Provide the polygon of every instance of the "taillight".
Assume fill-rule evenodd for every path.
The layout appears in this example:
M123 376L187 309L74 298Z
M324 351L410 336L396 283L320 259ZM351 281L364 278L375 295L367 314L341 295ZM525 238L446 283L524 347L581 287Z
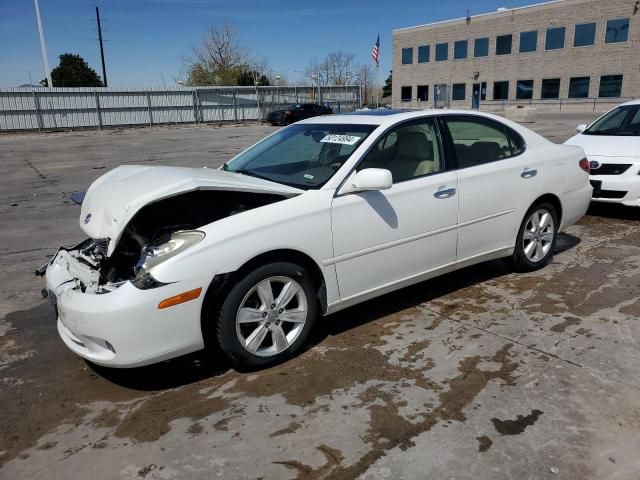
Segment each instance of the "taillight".
M590 166L589 162L587 158L582 158L579 162L579 167L587 173L590 173Z

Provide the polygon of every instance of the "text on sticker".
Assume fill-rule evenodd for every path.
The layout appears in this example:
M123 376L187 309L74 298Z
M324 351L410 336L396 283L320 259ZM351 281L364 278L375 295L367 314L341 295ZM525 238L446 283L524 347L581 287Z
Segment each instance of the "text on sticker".
M356 136L333 134L329 134L320 140L321 143L329 143L349 145L354 145L361 137Z

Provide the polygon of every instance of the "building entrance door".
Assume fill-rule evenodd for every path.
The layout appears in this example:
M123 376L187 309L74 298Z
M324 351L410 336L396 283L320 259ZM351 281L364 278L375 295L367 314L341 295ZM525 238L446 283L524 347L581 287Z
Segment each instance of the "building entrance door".
M479 109L480 95L480 85L479 83L475 83L473 84L472 95L472 109Z
M448 84L436 84L434 87L434 92L433 96L434 104L434 108L441 108L448 107Z

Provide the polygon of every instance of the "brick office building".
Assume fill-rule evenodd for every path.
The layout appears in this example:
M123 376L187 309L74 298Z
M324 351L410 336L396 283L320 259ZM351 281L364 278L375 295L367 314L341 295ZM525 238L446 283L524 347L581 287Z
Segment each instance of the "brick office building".
M511 9L501 8L494 12L452 20L393 30L393 106L418 106L447 105L457 108L475 107L479 103L484 106L511 103L573 103L620 100L640 97L640 3L635 0L559 0L546 3Z

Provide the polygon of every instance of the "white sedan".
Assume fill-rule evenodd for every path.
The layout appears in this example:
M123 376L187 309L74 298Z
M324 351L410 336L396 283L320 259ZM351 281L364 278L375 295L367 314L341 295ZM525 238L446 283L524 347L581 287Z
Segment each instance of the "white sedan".
M482 261L509 256L518 272L539 269L551 261L558 232L580 219L588 207L592 189L588 182L588 163L581 148L554 144L518 124L493 115L464 111L390 111L312 118L281 129L238 155L219 169L135 166L120 166L95 181L88 190L81 209L80 226L90 238L73 248L62 248L39 272L46 275L46 288L57 309L59 336L72 351L96 364L115 367L140 366L175 357L217 343L237 367L260 368L299 353L315 322L321 317L388 292Z
M622 104L606 113L589 125L580 125L576 128L579 133L564 143L583 147L590 162L591 173L590 177L593 188L593 200L601 202L618 203L628 206L640 207L640 99Z

